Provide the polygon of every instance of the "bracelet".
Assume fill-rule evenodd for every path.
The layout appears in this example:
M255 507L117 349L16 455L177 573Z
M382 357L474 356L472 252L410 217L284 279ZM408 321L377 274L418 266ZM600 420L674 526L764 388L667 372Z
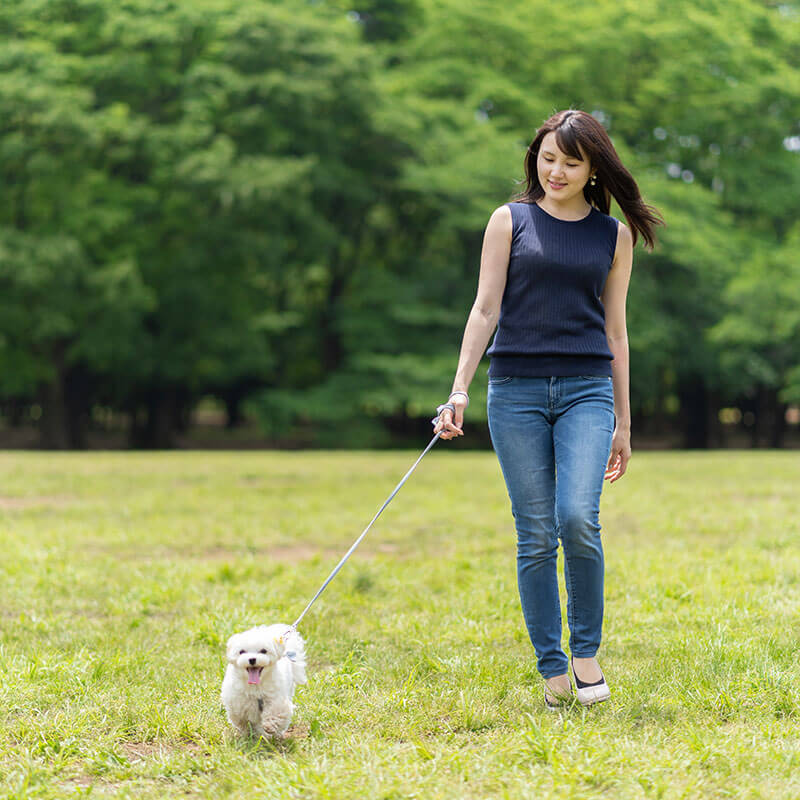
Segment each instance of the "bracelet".
M466 398L467 404L466 408L467 407L469 406L469 397L466 391L454 391L449 395L448 400L448 401L455 395L462 395Z

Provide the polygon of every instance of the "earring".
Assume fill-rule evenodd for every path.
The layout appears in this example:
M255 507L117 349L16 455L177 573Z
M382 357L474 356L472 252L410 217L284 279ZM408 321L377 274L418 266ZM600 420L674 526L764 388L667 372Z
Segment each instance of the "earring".
M592 175L590 179L590 184L591 186L595 186L596 184L595 175Z

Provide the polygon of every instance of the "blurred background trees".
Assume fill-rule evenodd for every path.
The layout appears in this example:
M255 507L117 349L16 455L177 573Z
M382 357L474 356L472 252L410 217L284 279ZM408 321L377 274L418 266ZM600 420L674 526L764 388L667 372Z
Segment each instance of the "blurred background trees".
M525 150L537 127L557 109L579 107L600 119L645 196L668 221L652 254L637 246L628 304L633 432L689 447L723 446L732 431L745 430L752 446L782 446L800 410L800 4L745 0L572 2L455 0L269 0L4 0L0 12L0 401L5 429L35 424L45 447L83 447L114 419L134 447L169 447L182 440L199 404L218 406L230 428L252 419L268 442L314 446L389 446L427 435L433 409L449 391L463 328L475 293L483 231L492 211L518 189ZM471 423L485 420L485 367L480 367L472 387Z

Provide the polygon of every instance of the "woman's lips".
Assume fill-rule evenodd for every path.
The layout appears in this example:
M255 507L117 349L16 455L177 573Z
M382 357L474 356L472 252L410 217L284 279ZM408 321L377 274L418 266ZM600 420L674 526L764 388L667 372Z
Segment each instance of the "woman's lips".
M551 181L548 180L549 185L554 189L558 189L562 188L567 184L555 184Z

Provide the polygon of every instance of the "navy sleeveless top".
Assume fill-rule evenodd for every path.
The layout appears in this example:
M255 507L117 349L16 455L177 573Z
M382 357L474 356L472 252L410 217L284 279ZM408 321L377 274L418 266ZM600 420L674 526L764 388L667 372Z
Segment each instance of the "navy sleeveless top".
M487 352L491 359L488 374L492 376L610 376L613 357L606 340L604 307L600 299L615 254L618 220L592 207L587 217L574 221L559 220L534 203L508 202L512 217L512 236L507 278L495 337Z

